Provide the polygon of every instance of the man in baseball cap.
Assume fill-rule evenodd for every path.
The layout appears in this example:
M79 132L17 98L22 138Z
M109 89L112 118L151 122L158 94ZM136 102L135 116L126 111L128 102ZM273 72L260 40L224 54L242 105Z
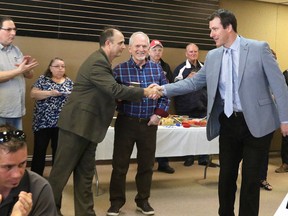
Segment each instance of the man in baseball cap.
M163 47L162 43L158 40L152 40L150 44L149 52L149 56L148 59L153 62L161 65L161 66L166 77L169 82L173 82L173 74L170 68L169 64L168 64L162 60L163 51ZM158 163L158 171L171 174L175 172L175 171L171 166L170 168L169 162L167 157L159 157L161 158L156 158L156 159Z
M157 46L160 46L162 49L163 47L162 43L158 40L152 40L150 44L150 49L152 49Z
M168 79L169 83L172 82L173 82L173 74L170 67L167 63L163 61L162 57L163 53L163 48L164 48L162 44L159 40L152 40L150 44L149 53L149 57L147 58L155 63L156 63L160 64L167 79Z

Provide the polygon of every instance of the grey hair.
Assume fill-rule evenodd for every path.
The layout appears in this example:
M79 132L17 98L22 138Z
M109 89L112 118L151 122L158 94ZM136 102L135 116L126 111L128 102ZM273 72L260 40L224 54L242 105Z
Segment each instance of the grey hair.
M131 46L132 45L134 41L134 37L137 35L142 35L146 37L147 39L148 47L150 44L150 40L147 34L146 34L143 32L139 31L134 33L130 36L129 41L129 46Z

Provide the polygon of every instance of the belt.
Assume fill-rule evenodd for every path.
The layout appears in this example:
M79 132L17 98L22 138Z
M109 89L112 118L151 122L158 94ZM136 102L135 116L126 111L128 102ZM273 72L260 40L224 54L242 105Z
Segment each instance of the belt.
M135 121L141 123L148 123L150 120L150 118L141 118L128 116L124 114L120 113L118 113L118 115L127 119L131 121Z

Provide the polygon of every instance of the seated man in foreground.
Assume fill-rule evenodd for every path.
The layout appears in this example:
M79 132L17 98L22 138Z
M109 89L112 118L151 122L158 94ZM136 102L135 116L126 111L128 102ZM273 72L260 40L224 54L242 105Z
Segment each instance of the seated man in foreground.
M0 128L0 215L3 216L57 216L56 207L54 202L52 190L48 182L44 178L33 172L26 170L27 158L27 146L24 132L20 130L16 130L8 125L1 125Z

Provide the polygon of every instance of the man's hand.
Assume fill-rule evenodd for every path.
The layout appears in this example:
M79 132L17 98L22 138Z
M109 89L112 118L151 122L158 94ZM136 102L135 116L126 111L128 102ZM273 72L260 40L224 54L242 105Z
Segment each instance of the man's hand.
M192 71L187 77L188 78L194 77L193 76L197 73Z
M33 203L32 200L32 195L33 194L22 191L21 191L19 195L19 199L15 204L12 210L11 216L28 216L32 208Z
M37 66L39 65L37 61L29 56L28 57L24 57L22 62L20 63L15 64L15 65L17 68L10 70L5 71L1 71L0 79L0 83L9 81L11 79L21 74L23 74L24 77L30 79L33 77L33 69Z
M158 86L154 86L154 89L155 87L162 97L164 94L163 93L164 89L163 86L162 86L156 85Z
M146 88L144 88L144 95L149 98L151 99L155 99L153 100L160 98L162 96L162 92L158 90L158 87L160 87L158 84L154 83L150 85Z
M280 129L281 127L281 132L284 137L288 135L288 123L281 123Z
M20 71L20 73L23 73L25 77L30 78L32 78L33 74L32 75L32 70L40 64L35 60L37 59L30 57L32 56L24 56L23 60L20 64L16 64L16 65Z
M157 118L159 117L155 114L153 114L150 118L150 120L147 124L148 126L153 125L159 125L160 121L160 118Z

